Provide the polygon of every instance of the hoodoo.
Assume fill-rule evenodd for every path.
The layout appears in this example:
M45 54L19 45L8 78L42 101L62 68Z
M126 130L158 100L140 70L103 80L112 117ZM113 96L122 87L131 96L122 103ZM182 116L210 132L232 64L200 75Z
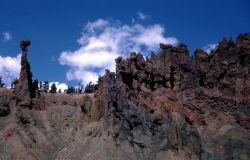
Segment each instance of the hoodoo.
M32 74L30 65L28 61L28 51L27 47L29 46L31 42L28 40L22 40L20 43L20 48L22 49L21 66L20 77L16 86L15 87L15 94L16 104L22 108L32 108L32 99L36 97L36 95L37 85L34 85L32 79Z
M167 159L176 160L208 160L213 159L220 160L235 159L250 160L250 64L250 34L242 34L234 41L222 40L210 54L198 48L191 58L186 44L180 44L176 47L160 43L160 52L146 59L139 53L131 53L129 57L125 59L121 57L116 58L116 72L111 72L107 69L105 74L99 78L96 91L92 93L75 94L47 93L35 94L36 86L32 80L32 76L27 58L27 51L30 41L22 41L20 45L22 52L21 69L19 82L15 88L14 97L10 89L0 89L0 160L20 159L39 160L60 160L64 159L91 160L101 159L106 160L163 160Z

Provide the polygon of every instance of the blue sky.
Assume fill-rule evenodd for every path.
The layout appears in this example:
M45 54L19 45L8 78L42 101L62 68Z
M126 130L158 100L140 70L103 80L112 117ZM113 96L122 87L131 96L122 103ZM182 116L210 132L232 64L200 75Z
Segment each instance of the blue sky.
M19 43L20 39L30 39L32 43L29 49L29 57L34 77L40 80L58 81L73 85L79 82L87 83L87 80L95 79L95 75L102 74L103 68L107 68L112 69L113 65L107 58L112 58L118 55L126 57L127 48L132 49L144 50L146 52L157 49L154 42L150 41L156 38L155 42L162 41L172 44L176 44L176 41L187 44L192 54L195 48L202 48L208 45L216 44L223 37L231 37L235 38L239 33L250 32L250 1L246 0L180 0L171 1L163 0L149 0L145 1L133 0L73 0L75 1L65 0L56 1L46 0L41 1L35 0L27 0L23 1L15 0L3 0L0 6L0 61L0 74L12 75L6 72L13 72L19 68L14 66L14 61L19 59L6 59L6 57L13 58L20 54ZM118 43L112 46L113 43L103 44L98 40L105 40L105 38L113 40L120 39ZM90 26L98 24L94 22L103 22L102 26L95 26L92 34L91 30ZM130 35L123 37L116 37L120 33ZM78 61L78 56L82 57L84 61ZM146 37L144 32L153 34ZM111 33L111 35L104 37L105 33ZM76 58L73 62L68 56ZM86 46L90 46L91 50L87 50ZM97 45L98 50L92 49ZM88 61L89 54L92 59ZM95 60L100 65L94 64ZM125 45L130 43L130 47ZM104 53L99 56L98 53ZM129 40L124 41L124 38Z

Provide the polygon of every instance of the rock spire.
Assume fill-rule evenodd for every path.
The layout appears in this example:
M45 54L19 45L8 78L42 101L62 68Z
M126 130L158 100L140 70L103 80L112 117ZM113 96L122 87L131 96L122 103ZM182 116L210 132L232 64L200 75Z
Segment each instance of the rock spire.
M20 43L20 48L22 49L21 66L20 76L19 81L15 88L15 94L17 105L18 105L23 108L31 108L32 100L35 96L35 92L33 88L32 81L32 74L30 70L30 65L27 58L28 54L28 52L27 48L30 44L30 41L28 40L22 40Z

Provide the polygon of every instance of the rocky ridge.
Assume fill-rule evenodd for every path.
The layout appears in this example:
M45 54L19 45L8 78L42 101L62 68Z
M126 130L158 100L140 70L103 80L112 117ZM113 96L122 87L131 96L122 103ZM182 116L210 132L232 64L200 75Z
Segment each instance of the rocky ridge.
M22 64L21 74L19 82L23 86L22 90L17 86L14 98L11 99L12 92L1 92L0 97L1 102L0 113L0 159L123 159L235 159L250 159L250 153L250 97L250 46L250 34L241 34L235 41L223 39L213 51L209 54L200 49L195 50L194 57L190 57L187 46L181 43L176 48L170 45L160 44L161 52L146 59L139 53L131 53L127 60L119 56L116 60L116 73L107 70L104 76L100 77L98 83L98 90L93 94L75 95L53 94L41 94L39 98L33 97L29 94L31 83L28 79L27 68ZM24 98L17 98L26 95L29 103L24 103L18 99L27 100ZM23 54L25 60L25 52Z

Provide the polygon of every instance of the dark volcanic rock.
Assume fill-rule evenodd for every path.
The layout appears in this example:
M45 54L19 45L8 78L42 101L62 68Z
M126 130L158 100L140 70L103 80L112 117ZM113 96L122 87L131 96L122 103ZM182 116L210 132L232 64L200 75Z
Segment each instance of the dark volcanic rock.
M100 80L99 85L99 90L95 93L95 97L102 97L97 104L101 104L99 107L99 114L103 120L102 124L105 132L108 132L114 139L117 146L126 146L133 153L125 157L117 157L117 159L162 159L167 156L166 151L174 151L183 150L183 156L191 155L191 159L199 159L201 151L201 141L197 130L186 122L185 124L185 118L174 113L169 114L164 111L163 106L157 105L153 107L153 101L143 100L138 96L138 101L130 100L129 95L123 88L123 84L116 79L114 73L107 72ZM125 145L129 142L128 146Z
M22 50L21 65L20 77L16 86L15 87L15 96L16 104L22 108L27 108L32 109L30 108L42 109L43 107L40 102L33 98L38 98L39 95L37 85L34 84L36 83L32 81L32 77L31 68L27 58L28 51L27 53L27 48L30 44L30 41L28 40L24 40L20 42L20 46Z
M24 108L28 108L31 107L32 99L31 95L32 85L32 74L30 70L30 65L27 59L27 48L26 48L30 43L30 41L22 41L20 42L20 46L22 49L21 66L20 77L18 83L15 87L16 100L19 105Z
M213 51L209 54L200 49L195 50L194 57L190 57L186 44L179 44L176 48L170 45L160 44L160 53L154 54L145 60L141 53L131 53L127 60L119 56L116 60L116 73L107 70L104 76L100 77L97 86L98 90L93 94L81 94L75 95L42 93L39 97L32 94L30 86L29 72L27 68L27 53L25 53L28 42L22 43L23 49L22 66L20 82L15 91L17 99L7 101L11 113L4 112L9 116L0 117L0 159L99 159L114 160L141 159L149 160L154 159L158 160L169 159L183 160L192 159L200 159L204 160L215 159L221 160L236 159L246 160L250 159L250 76L250 34L242 34L235 41L223 39ZM24 107L18 107L26 101ZM18 102L16 107L14 102ZM31 110L26 107L31 106Z
M31 44L30 41L31 40L23 40L20 42L20 46L23 52L27 51L27 47Z
M249 71L249 48L244 46L250 43L249 34L245 34L238 37L235 45L233 41L224 39L210 55L199 49L196 50L194 59L189 57L187 48L184 44L174 47L168 45L160 44L161 52L155 55L145 61L141 54L131 53L130 57L124 60L120 57L116 59L116 74L108 72L100 79L99 86L99 90L95 93L95 97L99 99L100 106L98 111L104 120L104 126L108 129L119 144L123 146L124 141L128 141L133 145L138 146L137 150L138 152L136 159L151 159L156 156L160 159L172 155L167 153L175 150L182 151L184 159L209 159L209 157L213 159L246 159L250 157L250 144L249 140L250 112L249 90L250 86ZM235 144L243 146L237 150ZM162 153L162 149L157 147L162 146L166 152ZM194 157L188 158L189 153ZM221 126L229 126L225 129ZM232 138L238 135L238 139ZM221 133L216 132L219 129ZM178 137L175 141L175 136Z

